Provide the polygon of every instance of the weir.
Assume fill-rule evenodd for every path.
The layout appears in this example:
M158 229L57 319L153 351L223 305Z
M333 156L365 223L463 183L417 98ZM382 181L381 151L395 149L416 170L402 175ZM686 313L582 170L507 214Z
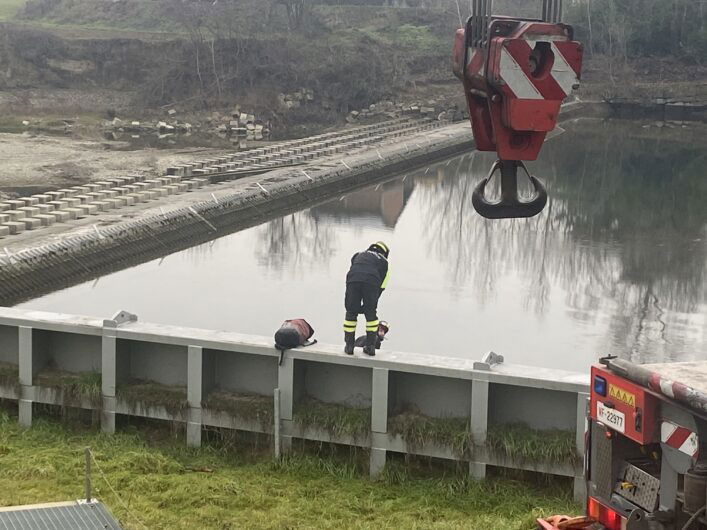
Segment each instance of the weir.
M282 359L269 338L226 332L143 323L124 311L110 319L0 308L0 398L18 401L19 423L31 427L34 403L74 407L101 412L102 430L114 433L116 414L186 423L186 444L199 447L204 426L281 435L275 446L290 452L294 438L369 448L371 476L382 472L388 451L467 462L471 477L484 478L487 465L573 477L576 499L585 497L582 463L588 386L586 374L500 363L497 356L487 355L484 361L387 351L374 357L344 356L339 346L320 345L285 351ZM514 432L549 443L554 439L561 447L553 453L538 451L533 455L514 450L509 438ZM332 426L332 417L349 418L352 428ZM413 418L417 431L406 428L406 419Z

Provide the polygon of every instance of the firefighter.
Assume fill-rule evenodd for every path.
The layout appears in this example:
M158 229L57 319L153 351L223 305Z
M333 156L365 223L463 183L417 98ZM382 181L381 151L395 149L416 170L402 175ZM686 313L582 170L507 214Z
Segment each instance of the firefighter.
M384 243L379 241L369 246L367 250L354 254L351 260L351 265L346 278L345 308L346 312L344 324L345 338L345 353L351 355L353 354L358 313L363 313L366 318L366 343L364 347L364 353L371 356L375 355L375 347L379 323L377 315L378 300L387 285L389 277L388 257L390 248Z

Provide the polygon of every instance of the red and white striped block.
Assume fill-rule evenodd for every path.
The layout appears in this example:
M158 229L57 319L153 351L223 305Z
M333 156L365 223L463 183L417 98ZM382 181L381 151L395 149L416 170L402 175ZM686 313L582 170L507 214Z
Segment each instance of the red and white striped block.
M579 86L579 71L581 64L577 56L576 43L572 42L554 41L550 42L552 54L552 64L547 73L537 77L531 74L528 61L534 42L526 38L509 40L504 47L500 48L499 76L516 99L538 99L557 100L561 101L571 93L574 87Z
M697 434L688 429L667 421L663 421L661 427L661 442L669 446L694 458L698 456L699 447Z

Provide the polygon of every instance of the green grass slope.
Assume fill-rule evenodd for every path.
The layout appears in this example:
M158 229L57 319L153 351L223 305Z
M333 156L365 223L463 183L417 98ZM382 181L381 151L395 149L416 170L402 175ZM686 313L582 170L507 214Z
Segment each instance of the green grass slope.
M70 427L48 420L38 420L30 431L22 429L13 418L0 410L0 506L75 499L83 495L83 449L88 446L92 448L100 468L121 499L121 503L94 465L94 495L106 503L125 528L178 529L285 528L448 528L521 530L533 528L533 518L543 514L577 512L580 508L572 503L570 485L542 485L501 478L490 479L479 483L466 480L462 474L430 472L413 479L402 465L393 465L381 480L371 481L365 475L365 455L359 454L357 460L299 454L276 464L261 448L236 451L212 447L188 449L183 446L183 435L156 440L154 434L149 438L135 427L111 436L85 428Z
M27 0L0 0L0 21L8 20L14 16L25 4Z

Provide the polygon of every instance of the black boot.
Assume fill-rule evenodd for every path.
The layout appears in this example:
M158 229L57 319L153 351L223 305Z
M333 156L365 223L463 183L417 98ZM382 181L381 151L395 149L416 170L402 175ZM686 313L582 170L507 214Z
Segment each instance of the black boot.
M371 356L375 356L375 347L377 335L376 331L367 331L366 336L366 344L363 349L363 352L367 355Z
M345 332L345 343L344 352L349 355L353 355L354 350L355 336L355 332Z

